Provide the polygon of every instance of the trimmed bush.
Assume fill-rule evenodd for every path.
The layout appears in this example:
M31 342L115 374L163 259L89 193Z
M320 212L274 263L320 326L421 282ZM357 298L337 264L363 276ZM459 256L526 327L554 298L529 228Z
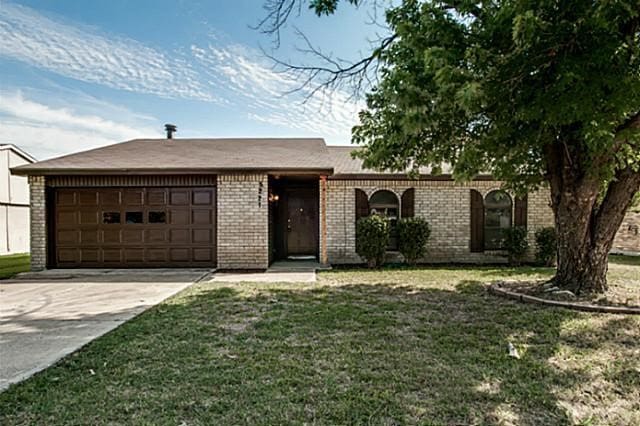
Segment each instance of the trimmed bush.
M541 264L550 267L555 265L557 253L557 235L554 227L539 228L535 233L536 247L536 261Z
M372 216L363 217L358 220L356 226L356 253L366 261L369 267L380 267L384 262L386 249L389 243L390 233L390 225L387 219L378 215L370 215Z
M425 219L416 217L400 219L397 223L397 230L399 239L398 244L400 253L404 256L406 262L411 265L415 265L419 259L423 257L426 253L426 244L430 236L431 230L429 224Z
M504 240L504 246L508 253L509 261L510 265L520 265L525 254L529 246L527 239L527 229L524 227L512 227L503 230Z

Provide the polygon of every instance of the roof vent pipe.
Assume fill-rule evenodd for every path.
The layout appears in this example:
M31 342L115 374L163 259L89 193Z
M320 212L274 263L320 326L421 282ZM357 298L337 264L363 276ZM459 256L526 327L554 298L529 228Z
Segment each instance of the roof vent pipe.
M173 139L173 133L176 132L177 132L177 126L172 124L165 124L165 130L167 133L167 139Z

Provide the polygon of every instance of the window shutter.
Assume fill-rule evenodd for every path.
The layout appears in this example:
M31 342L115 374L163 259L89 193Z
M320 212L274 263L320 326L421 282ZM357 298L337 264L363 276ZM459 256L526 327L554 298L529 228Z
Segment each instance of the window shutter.
M355 216L356 221L362 217L365 217L369 215L369 203L367 194L363 190L359 189L355 189L355 212L356 218Z
M470 225L471 236L470 241L470 252L484 252L484 201L481 193L475 190L470 190L470 216L471 220Z
M415 188L410 188L405 190L401 198L401 217L404 218L413 217L415 213L414 209L415 199Z
M527 228L528 197L526 194L523 198L517 197L516 196L515 201L514 226Z

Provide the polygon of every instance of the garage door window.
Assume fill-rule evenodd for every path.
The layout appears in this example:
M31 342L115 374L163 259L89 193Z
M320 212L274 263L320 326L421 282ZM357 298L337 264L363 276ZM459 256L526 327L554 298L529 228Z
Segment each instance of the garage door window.
M125 218L127 224L142 224L143 222L143 213L141 212L126 212Z
M106 224L120 224L120 212L103 212L103 223Z
M166 223L166 213L163 211L150 211L148 214L148 222L151 223Z

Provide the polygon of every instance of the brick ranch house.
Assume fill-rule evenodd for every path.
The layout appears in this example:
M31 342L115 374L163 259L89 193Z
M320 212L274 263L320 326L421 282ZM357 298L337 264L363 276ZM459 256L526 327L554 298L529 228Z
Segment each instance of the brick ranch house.
M427 219L433 228L425 262L490 263L506 261L498 238L501 228L516 225L527 226L530 243L533 248L535 230L554 224L547 191L531 193L522 200L500 190L500 183L488 176L479 176L471 182L455 183L449 174L435 175L426 172L414 179L404 175L363 169L360 161L351 158L352 147L327 146L323 139L139 139L13 168L13 174L29 176L31 211L31 269L64 268L216 267L220 269L265 269L275 260L313 257L323 264L362 263L355 251L355 226L357 218L376 212L394 219L416 215ZM389 258L400 260L393 241L389 248Z

